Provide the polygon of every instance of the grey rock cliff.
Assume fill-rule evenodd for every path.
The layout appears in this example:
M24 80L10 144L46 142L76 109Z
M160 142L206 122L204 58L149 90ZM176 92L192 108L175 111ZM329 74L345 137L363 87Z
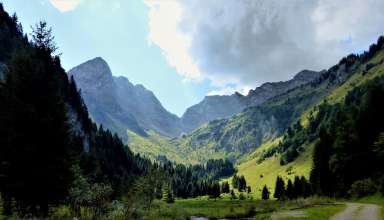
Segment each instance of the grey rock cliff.
M179 135L181 131L178 117L165 110L153 93L145 88L141 85L133 85L126 77L114 77L107 63L101 58L95 58L80 65L70 70L68 74L74 78L78 86L81 90L82 95L92 117L98 124L102 124L113 131L118 133L121 137L126 137L126 130L129 129L141 135L146 136L145 130L150 129L154 130L163 135L172 137Z

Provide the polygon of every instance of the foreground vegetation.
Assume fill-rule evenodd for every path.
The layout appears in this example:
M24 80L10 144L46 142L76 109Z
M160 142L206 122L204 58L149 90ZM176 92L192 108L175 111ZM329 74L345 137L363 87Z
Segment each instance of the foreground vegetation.
M210 219L218 219L227 218L232 219L252 217L257 220L267 219L271 219L271 216L287 212L296 211L304 212L307 220L325 220L336 213L343 210L345 206L341 204L336 204L334 200L325 198L313 197L305 199L289 200L285 201L267 200L269 201L247 199L243 200L231 200L224 195L223 198L215 200L205 197L201 197L197 199L176 200L175 203L167 203L161 200L155 200L148 209L139 208L140 216L133 216L133 219L166 220L184 220L193 216L198 217L204 217ZM98 213L93 209L83 207L80 212L84 213L80 219L86 220L95 219L108 219L115 220L132 219L132 217L128 217L127 212L135 208L119 202L114 202L108 208L110 212L103 214ZM38 219L50 220L61 219L73 219L73 214L68 206L60 206L53 209L50 217L44 218L35 218ZM20 220L17 216L6 218L0 215L0 219ZM291 218L282 218L286 220Z
M185 219L191 216L206 217L211 219L234 218L232 219L252 217L256 219L269 219L274 213L282 211L299 210L305 210L308 214L309 217L318 215L319 213L327 219L337 212L343 209L344 205L335 205L333 200L324 198L312 197L314 198L301 199L289 201L281 201L271 200L267 201L259 200L231 200L226 198L218 200L196 199L175 201L175 204L167 204L159 201L155 202L149 217L151 219ZM323 206L313 207L320 204L327 204ZM317 218L309 218L313 220Z

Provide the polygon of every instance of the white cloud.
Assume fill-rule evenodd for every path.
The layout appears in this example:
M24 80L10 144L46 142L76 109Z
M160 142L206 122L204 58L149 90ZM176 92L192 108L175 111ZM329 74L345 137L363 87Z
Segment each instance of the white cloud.
M149 42L158 45L163 51L168 62L172 67L176 68L177 72L188 79L197 80L201 80L201 73L188 52L191 46L191 37L180 31L178 26L182 19L183 9L178 1L168 0L146 0L145 2L149 9L149 26L150 30L149 37Z
M61 12L66 12L74 10L81 2L81 0L49 0L51 4Z
M276 81L288 79L301 70L306 69L318 70L329 67L337 62L341 57L353 52L366 48L377 39L380 34L384 34L382 23L384 19L384 0L378 0L232 0L146 0L149 9L149 40L161 48L170 65L176 68L180 75L190 80L203 79L211 80L213 86L219 88L210 94L229 92L233 84L237 90L248 86L255 86L267 81Z
M247 95L251 89L255 89L254 88L249 86L233 87L228 86L226 87L222 87L216 90L213 90L207 93L207 96L224 95L230 95L236 93L234 92L239 92L240 94Z

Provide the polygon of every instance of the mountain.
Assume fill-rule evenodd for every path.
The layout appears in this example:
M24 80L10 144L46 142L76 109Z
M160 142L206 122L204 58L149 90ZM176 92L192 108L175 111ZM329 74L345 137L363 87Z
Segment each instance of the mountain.
M321 89L330 88L328 94L302 113L295 123L291 125L278 137L264 143L253 152L246 155L239 161L238 170L238 175L244 175L250 186L258 192L265 185L273 188L277 176L283 177L285 181L303 175L313 183L313 190L318 194L327 195L354 195L357 191L361 197L367 191L348 190L362 183L367 184L374 182L373 193L383 177L382 163L384 154L383 114L384 108L382 100L384 93L384 37L380 37L378 43L372 45L369 51L359 55L351 55L342 59L339 63L331 68L317 81L313 83L314 88Z
M199 103L193 106L189 107L183 115L181 119L183 125L186 132L191 131L210 121L218 119L225 118L232 116L242 111L246 105L244 96L236 92L235 94L227 96L218 96L220 95L212 96L207 96Z
M264 143L274 140L284 134L290 126L297 124L301 120L308 121L309 114L311 110L326 98L335 102L339 102L346 96L347 92L378 75L383 74L381 70L376 71L371 74L367 74L371 68L383 65L381 57L384 51L380 50L373 55L365 55L360 57L355 55L350 55L344 58L336 65L326 71L318 72L316 77L310 77L309 81L305 80L306 76L314 74L305 71L300 73L291 81L291 85L287 87L287 82L274 84L268 83L253 91L245 99L252 104L260 100L261 104L249 107L233 117L212 121L204 125L190 133L172 142L177 148L182 149L183 155L191 160L204 161L210 158L228 158L234 161L238 161L246 157L260 147ZM282 163L290 163L299 153L296 149L283 154ZM276 91L273 97L263 100L268 91Z
M153 130L163 135L172 137L177 136L181 133L178 117L166 111L153 93L141 85L133 85L126 77L114 77L107 63L100 57L88 61L70 70L68 74L74 78L82 93L82 95L93 119L98 123L119 133L120 136L127 138L127 128L142 136L146 136L146 130Z
M187 109L183 116L179 118L175 115L168 112L161 104L154 94L141 85L133 85L126 77L114 77L108 65L103 59L99 57L88 61L70 70L68 74L74 78L81 91L85 101L93 119L98 123L116 132L123 138L127 138L126 130L128 129L144 137L147 135L146 130L152 130L166 137L177 137L181 134L190 132L208 122L219 119L228 118L239 113L248 107L262 104L267 100L313 80L320 75L320 72L310 71L306 70L299 73L291 80L283 82L266 83L254 90L251 90L246 97L238 93L228 96L206 96L203 101Z
M282 82L276 82L266 83L249 92L246 96L236 93L232 95L222 96L206 96L203 101L187 109L181 119L183 125L186 132L189 132L197 128L206 123L214 120L228 118L237 114L244 110L246 108L262 104L269 99L284 93L290 90L305 84L314 80L320 76L321 72L310 71L308 70L303 70L297 74L290 80Z

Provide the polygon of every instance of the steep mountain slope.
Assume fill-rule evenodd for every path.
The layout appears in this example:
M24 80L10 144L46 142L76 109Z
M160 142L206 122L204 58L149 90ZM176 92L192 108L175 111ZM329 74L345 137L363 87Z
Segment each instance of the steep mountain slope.
M220 119L228 118L237 114L244 110L245 108L259 105L271 98L283 94L292 89L312 81L318 77L322 73L308 70L304 70L296 74L293 79L283 82L278 82L266 83L255 89L249 91L248 95L244 96L238 93L228 96L206 96L203 101L187 109L181 118L185 131L189 132L199 127L205 123L215 120Z
M320 133L321 128L329 129L331 139L347 139L333 144L329 143L325 146L333 146L331 151L334 155L330 161L320 160L328 165L324 167L332 167L332 171L340 175L330 184L340 187L344 194L353 181L349 179L342 179L351 171L354 180L367 178L373 173L375 177L380 177L379 168L375 154L372 154L372 141L379 137L378 131L384 131L382 112L382 105L379 100L384 88L384 38L376 44L369 51L359 57L353 55L343 59L339 64L331 68L323 79L313 84L324 84L323 80L328 81L327 85L336 82L338 86L332 89L329 94L305 111L299 119L299 123L295 123L280 137L264 143L252 153L242 158L238 165L238 175L243 175L256 194L260 194L262 187L266 184L273 193L275 181L277 176L292 180L296 176L305 176L308 180L314 163L312 158L315 148L319 153L319 140L324 139ZM372 138L365 137L361 139L359 132L356 128ZM331 187L325 191L329 193L337 187ZM344 116L349 114L355 114L352 118ZM369 156L369 163L362 162ZM343 129L334 131L338 126ZM327 179L332 179L332 175L328 175ZM320 161L316 160L317 168ZM347 150L342 150L344 145ZM354 167L349 170L348 166ZM353 164L347 161L354 161ZM341 172L337 170L345 169ZM347 81L340 84L343 80Z
M367 72L366 62L373 62L378 58L371 57L367 60L350 55L331 68L327 71L322 72L320 76L307 83L271 98L262 104L258 106L247 108L241 113L231 118L213 121L197 129L190 134L172 142L182 150L183 154L198 161L204 161L210 157L226 157L235 161L253 151L263 143L273 139L283 134L287 128L300 119L307 118L302 115L308 116L308 110L328 96L334 91L345 90L346 85L352 85L352 87L358 85L359 80L354 79L363 71ZM371 75L367 74L360 80L368 79ZM345 83L349 79L353 80Z
M210 156L216 157L224 156L229 158L234 161L251 152L264 142L272 139L282 134L286 128L298 118L304 111L323 97L328 94L330 88L325 85L320 85L313 88L311 84L307 84L289 91L285 94L273 98L259 106L247 108L239 114L231 118L213 121L192 132L192 133L177 140L173 143L183 150L184 154L199 160L204 161Z
M120 104L125 112L131 113L136 119L141 126L147 130L153 130L165 136L172 137L178 136L182 131L180 127L179 118L175 115L170 113L166 110L155 96L152 91L147 90L144 86L140 85L134 85L126 78L121 76L119 77L114 77L114 81L116 86L117 96Z
M82 92L82 94L91 114L92 118L98 123L119 133L120 136L127 137L126 129L129 129L142 136L146 136L145 130L153 130L165 136L178 136L181 132L178 117L165 110L152 92L146 89L141 85L133 85L129 80L124 77L114 77L107 63L101 58L96 58L80 65L70 70L68 74L73 76Z

